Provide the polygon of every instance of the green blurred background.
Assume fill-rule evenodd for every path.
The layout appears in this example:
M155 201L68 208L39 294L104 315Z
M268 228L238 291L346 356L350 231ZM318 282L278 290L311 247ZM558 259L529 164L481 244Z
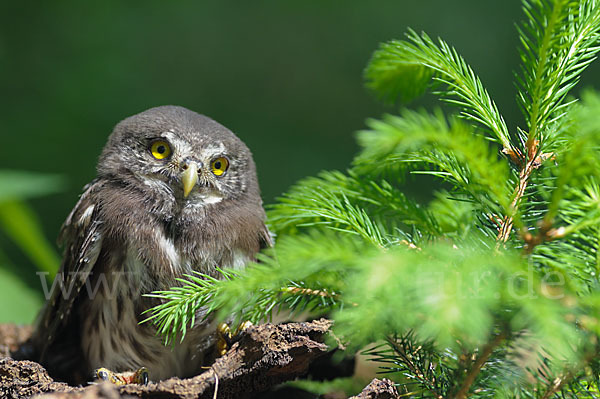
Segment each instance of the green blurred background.
M297 179L325 169L345 169L357 149L352 133L364 127L364 119L395 111L379 104L363 87L362 70L380 42L402 37L408 26L443 38L457 49L478 74L503 113L511 129L523 122L516 107L512 73L518 68L517 35L513 24L521 18L520 1L502 2L492 0L366 1L353 0L221 1L96 1L0 2L0 130L2 138L0 168L63 175L63 181L43 179L44 183L16 176L25 186L48 187L52 195L39 196L35 189L14 192L14 175L0 186L8 198L26 198L30 209L8 199L0 210L0 321L30 322L42 301L40 278L34 272L57 259L53 248L38 248L39 236L47 237L52 247L62 221L75 203L82 187L94 177L96 160L114 124L125 117L157 105L178 104L214 118L237 133L253 151L265 202L270 203ZM599 65L593 65L584 75L584 85L593 86L597 80ZM37 218L42 228L27 228L23 223L36 223ZM419 105L431 106L430 97L420 101Z

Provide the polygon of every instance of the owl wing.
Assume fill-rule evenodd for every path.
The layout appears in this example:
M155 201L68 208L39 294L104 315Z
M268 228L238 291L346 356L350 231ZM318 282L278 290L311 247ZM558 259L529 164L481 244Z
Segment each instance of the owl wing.
M59 241L64 247L64 253L62 265L51 287L48 300L38 316L33 341L39 354L40 362L47 363L50 357L54 357L54 346L63 346L58 344L58 340L79 350L79 327L73 319L77 318L78 314L72 314L75 303L98 259L102 246L102 233L100 229L102 222L99 218L97 194L103 183L95 180L86 186L78 202L67 218L61 229ZM61 361L69 360L59 356Z

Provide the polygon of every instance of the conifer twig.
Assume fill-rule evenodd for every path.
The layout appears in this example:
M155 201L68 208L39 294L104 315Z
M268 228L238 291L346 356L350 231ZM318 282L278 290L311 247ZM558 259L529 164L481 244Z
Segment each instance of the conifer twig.
M340 296L334 292L329 292L326 290L319 290L307 288L297 287L287 287L282 289L283 292L291 293L296 294L302 295L317 296L323 297L334 298Z
M530 143L527 142L528 157L529 161L525 162L519 174L519 181L517 186L515 189L514 197L511 203L510 209L512 210L512 214L506 215L502 221L497 238L496 249L497 249L508 240L513 227L514 215L518 209L519 203L524 194L533 170L539 168L543 160L537 156L539 145L539 141L535 140Z
M421 251L421 248L417 246L413 243L403 239L404 240L399 241L399 243L405 245L410 249Z
M548 399L561 390L564 385L570 378L564 377L557 377L552 382L550 386L547 391L546 391L542 397L542 399Z
M565 227L553 228L552 224L546 218L540 223L538 233L535 235L533 235L527 231L521 233L522 238L525 243L525 245L523 249L526 254L531 254L534 248L542 243L552 241L563 237L566 235L566 231Z
M542 397L542 399L549 399L555 394L561 391L563 387L573 379L577 375L578 370L571 369L567 369L562 376L558 376L552 381L547 390ZM598 356L598 350L589 350L582 360L581 365L588 365L591 360Z
M432 380L426 374L421 371L417 365L413 362L412 357L423 348L420 346L412 353L407 353L406 349L402 343L400 344L394 340L388 340L388 342L394 351L402 360L402 362L412 374L417 381L421 382L421 386L429 392L436 398L443 398L443 395L436 388L435 375Z
M490 342L485 346L482 352L475 360L472 366L468 372L465 378L461 387L458 391L454 397L458 399L465 399L471 386L475 380L480 371L483 366L488 360L496 347L504 340L506 336L506 332L501 332Z

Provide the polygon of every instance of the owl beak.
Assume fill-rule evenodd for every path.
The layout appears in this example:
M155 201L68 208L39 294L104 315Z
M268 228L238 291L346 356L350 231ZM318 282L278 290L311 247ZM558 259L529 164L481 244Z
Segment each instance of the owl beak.
M186 198L192 190L196 184L198 180L198 167L195 162L191 162L185 165L188 167L184 171L181 176L183 186L183 190L184 198Z

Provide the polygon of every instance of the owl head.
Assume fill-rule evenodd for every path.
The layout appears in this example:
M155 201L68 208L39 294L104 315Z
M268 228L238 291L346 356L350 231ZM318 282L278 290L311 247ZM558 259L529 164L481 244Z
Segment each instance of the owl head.
M250 152L246 145L232 132L212 119L179 106L160 106L143 112L125 119L117 124L101 154L97 169L99 177L105 177L131 185L139 184L144 191L152 188L173 196L177 202L205 205L245 197L259 198L259 191L254 163Z

